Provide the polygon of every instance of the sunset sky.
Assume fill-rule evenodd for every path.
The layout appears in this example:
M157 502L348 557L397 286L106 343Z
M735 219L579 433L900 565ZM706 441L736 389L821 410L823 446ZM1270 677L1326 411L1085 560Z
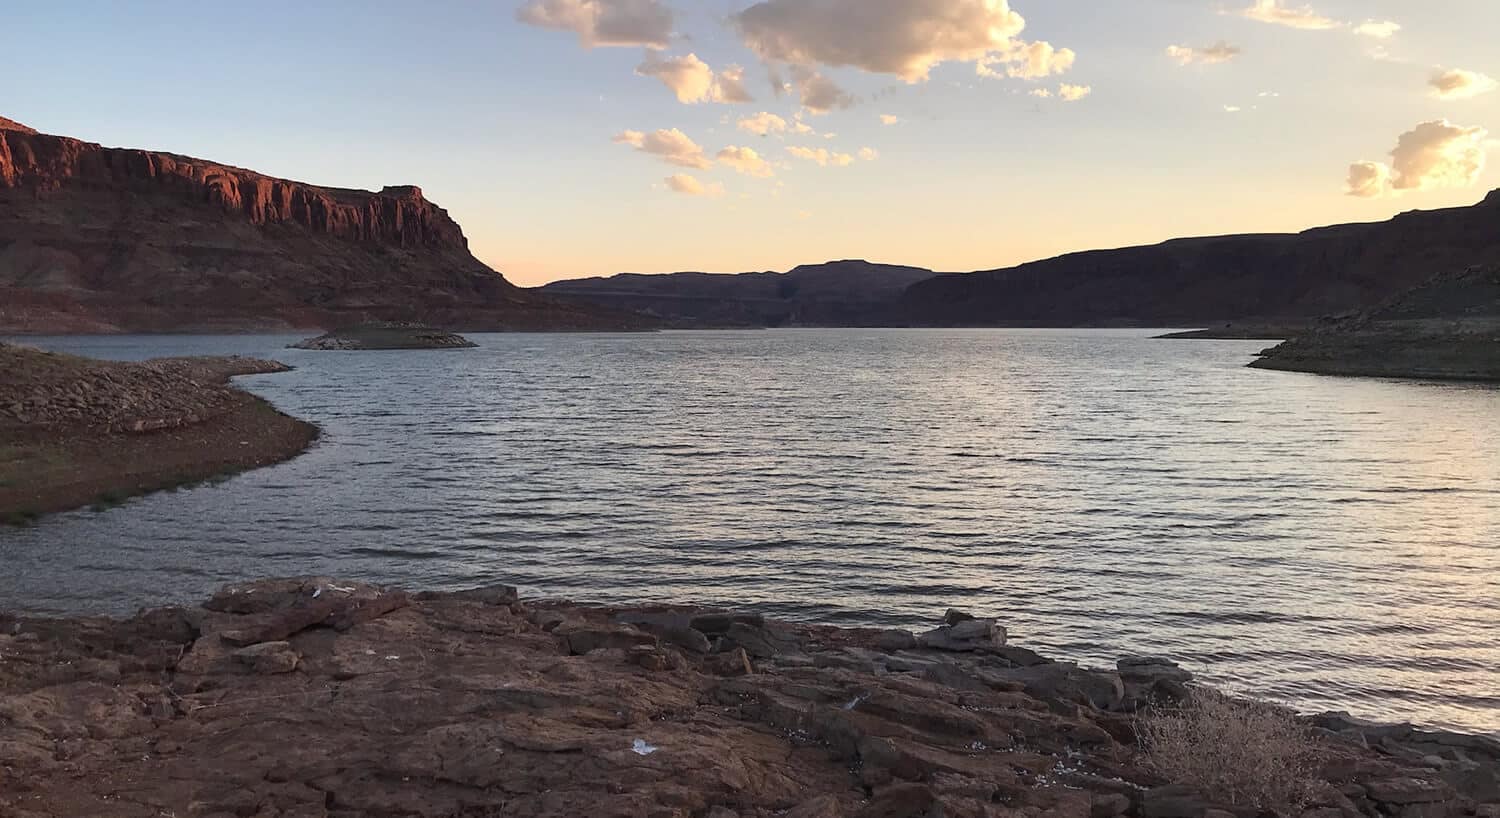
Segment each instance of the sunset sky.
M1152 242L1179 235L1292 230L1333 222L1382 219L1402 210L1471 204L1500 184L1500 171L1484 163L1500 135L1500 2L1482 0L1034 0L504 0L418 3L371 0L245 3L68 1L7 7L0 43L6 86L0 114L47 131L114 145L175 151L317 184L366 188L417 183L463 225L477 256L520 284L616 272L747 271L853 257L958 271L991 268L1074 250Z

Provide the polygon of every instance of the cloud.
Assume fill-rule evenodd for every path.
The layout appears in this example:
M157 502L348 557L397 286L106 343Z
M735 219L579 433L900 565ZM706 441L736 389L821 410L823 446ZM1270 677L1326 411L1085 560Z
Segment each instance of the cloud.
M677 129L664 129L649 133L627 130L613 137L614 142L633 146L637 150L657 157L671 164L698 169L706 169L712 167L712 163L706 156L703 149L684 133Z
M875 148L865 147L858 152L858 156L860 160L868 162L876 161L879 157L879 153Z
M1346 195L1364 198L1375 198L1386 194L1390 188L1390 167L1383 163L1367 161L1360 161L1351 165L1346 183Z
M677 193L694 196L721 196L724 192L723 185L715 182L705 185L695 177L687 174L675 174L666 178L665 182L670 190Z
M1226 104L1222 106L1224 112L1229 113L1238 113L1243 110L1241 106Z
M1286 0L1254 0L1253 5L1241 11L1240 15L1252 20L1306 30L1326 30L1340 28L1346 24L1322 15L1311 6L1289 7L1284 4Z
M1181 65L1202 64L1220 64L1229 62L1242 54L1242 50L1223 41L1219 41L1213 45L1202 48L1175 45L1169 46L1166 50L1166 54Z
M883 125L890 126L900 123L901 119L897 116L889 114L881 114L879 118Z
M1059 86L1058 96L1063 100L1067 102L1076 102L1086 97L1092 93L1092 89L1090 86L1072 85L1064 83Z
M1443 119L1420 124L1400 137L1390 155L1392 160L1389 165L1367 161L1356 162L1350 166L1346 187L1348 195L1367 198L1410 191L1472 186L1479 180L1485 165L1488 133L1484 128L1457 126Z
M767 62L807 66L853 67L872 73L894 75L911 84L927 80L933 67L944 62L979 62L994 52L1006 50L1025 26L1025 20L1011 9L1007 0L761 0L732 18L746 46Z
M794 73L794 83L799 93L801 104L809 111L815 114L825 114L833 110L851 107L855 102L855 98L832 80L818 72L799 68Z
M773 167L753 149L748 147L729 146L720 151L716 157L719 163L731 168L742 174L762 178L768 178L774 175Z
M1044 99L1051 98L1053 95L1050 89L1046 88L1036 88L1028 92L1030 96Z
M584 47L609 46L639 46L664 50L669 44L674 23L673 12L660 0L530 0L517 11L516 18L520 22L541 27L575 32Z
M1385 21L1367 20L1354 29L1354 34L1379 39L1389 39L1403 29L1401 25L1392 21Z
M788 146L786 150L793 156L802 159L815 162L821 166L827 166L831 165L841 167L853 164L855 157L846 153L831 152L823 148L814 149L798 146Z
M679 57L661 58L652 51L636 69L637 75L657 78L684 104L711 102L739 103L754 101L743 85L743 69L735 65L717 74L694 53Z
M989 77L1007 76L1012 78L1037 79L1065 72L1072 68L1076 60L1076 53L1066 48L1058 49L1047 42L1040 41L1028 43L1015 42L1010 47L982 59L976 65L976 71L980 76ZM998 65L1006 66L1003 72L996 69Z
M789 126L785 119L777 115L767 112L762 112L752 117L745 117L740 119L736 125L740 129L761 136L766 136L773 133L783 133L787 131Z
M1433 90L1432 95L1440 99L1453 100L1471 98L1495 90L1497 86L1496 80L1483 74L1460 69L1450 69L1436 74L1428 82Z

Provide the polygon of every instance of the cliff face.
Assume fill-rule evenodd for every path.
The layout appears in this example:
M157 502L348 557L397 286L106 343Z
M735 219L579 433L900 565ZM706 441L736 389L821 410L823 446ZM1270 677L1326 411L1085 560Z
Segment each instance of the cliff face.
M1368 308L1440 271L1500 262L1500 194L1499 190L1476 207L1409 212L1383 223L1346 225L1316 229L1297 234L1249 235L1174 240L1160 245L1078 253L1004 269L937 277L911 286L900 303L900 314L916 325L1078 325L1120 323L1162 326L1204 324L1226 320L1289 320Z
M928 269L847 260L798 267L786 273L763 272L729 275L688 272L663 275L624 274L606 278L594 278L555 282L541 289L547 295L581 303L633 310L655 316L673 325L692 327L748 327L881 325L891 322L890 310L901 293L913 283L935 275Z
M266 176L252 171L167 153L106 147L70 138L43 134L0 119L0 332L239 330L328 327L368 320L416 320L477 330L606 328L634 324L630 317L604 315L523 292L474 258L459 225L414 186L388 187L378 192L326 188Z

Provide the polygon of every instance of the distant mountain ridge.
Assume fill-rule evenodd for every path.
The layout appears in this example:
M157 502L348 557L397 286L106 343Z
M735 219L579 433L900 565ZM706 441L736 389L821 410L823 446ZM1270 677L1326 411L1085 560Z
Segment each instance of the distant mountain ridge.
M892 308L906 287L935 275L925 268L871 263L863 260L845 260L797 267L785 273L767 272L720 274L689 272L656 275L630 274L554 282L539 289L548 296L589 304L641 312L678 327L760 327L885 325L893 320Z
M914 284L901 298L896 310L906 323L921 326L1085 325L1128 324L1157 326L1194 325L1227 320L1270 320L1303 319L1372 307L1394 294L1417 285L1437 273L1500 262L1500 190L1475 206L1404 213L1386 222L1325 227L1294 234L1268 234L1179 239L1151 246L1081 252L998 270L941 275Z
M389 186L378 192L330 188L276 178L219 163L157 151L111 148L67 137L43 134L7 119L0 119L0 332L230 331L333 327L370 320L409 320L473 330L632 328L646 323L637 317L564 304L518 288L473 257L460 226L414 186Z

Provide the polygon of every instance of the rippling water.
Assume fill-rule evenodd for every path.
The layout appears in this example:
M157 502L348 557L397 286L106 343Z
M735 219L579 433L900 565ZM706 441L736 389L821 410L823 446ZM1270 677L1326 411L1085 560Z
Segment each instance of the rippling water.
M109 358L232 352L280 357L299 371L242 380L286 411L323 425L327 437L303 458L211 487L149 497L109 511L62 514L28 530L0 530L0 607L52 612L127 612L142 604L200 599L220 583L254 576L323 573L434 589L505 580L532 593L601 601L663 600L742 604L793 619L923 627L951 605L999 616L1020 643L1099 665L1131 652L1169 653L1221 685L1300 706L1500 733L1500 390L1484 387L1335 379L1243 369L1260 343L1154 341L1135 331L858 331L845 330L476 337L483 348L467 352L314 353L279 349L289 339L262 337L46 338L32 343Z

